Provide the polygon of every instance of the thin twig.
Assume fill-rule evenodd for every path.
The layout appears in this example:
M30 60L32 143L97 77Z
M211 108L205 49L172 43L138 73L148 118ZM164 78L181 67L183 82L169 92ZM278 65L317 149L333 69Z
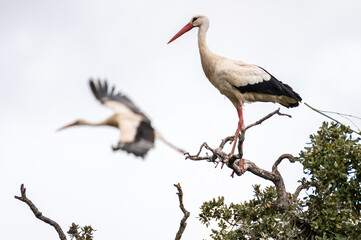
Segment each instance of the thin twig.
M62 240L66 240L67 239L66 236L60 226L54 221L42 215L42 214L38 209L32 202L31 200L26 197L26 189L24 186L24 184L21 184L21 189L20 187L21 192L21 196L13 196L17 199L21 201L26 203L30 208L36 217L42 221L54 227L58 234L60 239Z
M286 116L291 118L293 116L286 114L280 112L280 108L278 108L278 109L264 117L254 123L247 126L244 130L245 131L250 128L260 124L266 120L270 118L274 115L276 114L282 116Z
M187 224L186 221L189 216L190 216L190 212L187 211L184 206L183 201L183 192L180 183L177 184L174 184L174 186L178 189L178 193L177 193L179 200L180 206L179 204L180 208L184 214L183 218L181 220L179 229L176 235L175 240L180 240L185 229Z
M345 127L349 128L351 131L359 135L361 135L361 132L358 132L345 125L339 121L333 118L317 109L313 108L313 107L306 103L304 103L306 106L318 113L338 123Z
M214 153L214 150L208 146L208 145L205 141L201 146L197 154L195 155L190 155L190 153L188 152L184 153L185 157L185 159L198 160L206 160L214 162L214 161L213 157L211 157L215 155L210 156L209 157L207 153L207 156L199 157L201 156L199 156L202 151L203 148L205 148L210 151Z
M352 120L347 117L340 114L339 113L340 116L346 119L351 122L353 126L357 128L357 130L361 133L360 127L359 129L358 127Z
M220 145L219 146L220 149L223 149L225 145L228 141L233 142L235 137L236 136L230 136L228 137L227 137L223 139L222 140Z
M355 118L361 120L361 117L356 116L348 114L341 113L332 111L320 110L319 111L326 113L337 114L337 115Z

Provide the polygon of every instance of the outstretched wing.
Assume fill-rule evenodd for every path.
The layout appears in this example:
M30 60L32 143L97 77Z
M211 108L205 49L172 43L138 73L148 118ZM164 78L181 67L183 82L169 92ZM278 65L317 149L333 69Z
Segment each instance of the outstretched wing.
M94 95L101 103L110 108L115 112L118 113L122 114L131 112L142 116L145 120L150 121L148 117L125 95L120 92L115 92L115 86L113 86L110 90L108 87L107 81L101 82L100 80L96 81L95 81L91 79L89 81L90 87Z

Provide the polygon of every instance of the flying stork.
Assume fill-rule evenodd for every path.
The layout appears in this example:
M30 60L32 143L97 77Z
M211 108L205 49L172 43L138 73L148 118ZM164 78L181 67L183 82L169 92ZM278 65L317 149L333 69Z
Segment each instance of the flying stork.
M213 85L224 95L230 100L237 110L239 120L237 129L235 135L235 140L232 149L231 154L235 153L234 152L240 130L244 128L242 108L243 103L262 102L269 102L278 103L288 108L297 107L302 99L290 86L281 82L264 69L258 66L235 60L230 59L217 55L210 51L206 43L206 35L209 25L209 21L207 17L203 15L196 15L191 18L190 22L183 27L168 43L168 44L193 28L198 26L198 44L201 60L203 70L206 76ZM240 160L240 167L244 173L243 162Z
M82 125L89 126L111 126L119 129L121 133L117 146L112 146L113 151L119 150L123 150L136 156L144 158L150 149L154 147L155 138L160 139L169 146L179 152L184 153L184 151L176 147L164 139L161 134L156 131L151 125L151 121L127 96L119 92L115 94L115 86L108 90L108 85L106 81L102 83L99 79L97 82L90 80L89 83L92 91L97 100L99 100L104 106L108 107L114 111L114 114L101 122L95 123L80 119L58 129L61 130L74 126L78 126Z

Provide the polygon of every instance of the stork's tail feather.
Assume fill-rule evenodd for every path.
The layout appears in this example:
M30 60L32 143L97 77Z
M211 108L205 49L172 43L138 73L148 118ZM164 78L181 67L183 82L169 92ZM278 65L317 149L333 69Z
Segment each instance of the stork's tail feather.
M166 140L158 131L155 131L155 137L160 140L173 149L183 154L185 153L185 151L177 147L171 143Z
M288 102L285 104L281 103L281 105L283 105L285 107L289 108L298 107L299 106L299 102L292 103Z

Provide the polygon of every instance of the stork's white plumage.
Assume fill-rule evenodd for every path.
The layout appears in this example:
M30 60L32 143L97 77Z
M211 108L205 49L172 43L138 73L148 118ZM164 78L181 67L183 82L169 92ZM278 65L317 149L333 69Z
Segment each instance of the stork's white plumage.
M60 130L73 126L85 125L88 126L109 126L118 128L121 133L117 146L112 148L115 150L122 150L140 157L144 157L150 149L154 147L154 141L156 137L161 140L171 147L180 152L183 153L185 152L171 144L167 141L152 127L150 119L126 96L120 93L114 93L115 87L108 91L108 85L106 81L102 84L98 79L97 83L90 79L89 84L94 95L104 106L108 107L114 111L114 115L99 123L93 123L83 120L78 120L59 129Z
M235 141L231 152L233 155L240 130L244 127L243 121L242 108L243 103L248 102L269 102L278 103L286 107L296 107L302 99L297 93L293 91L291 87L279 81L265 70L260 67L240 61L230 59L217 55L210 51L206 43L206 35L209 25L209 21L207 17L203 15L195 15L186 26L184 26L168 43L170 43L188 31L195 27L199 27L198 34L198 44L201 60L203 70L206 76L213 85L224 95L231 101L236 108L238 113L239 119L238 127L235 136Z

